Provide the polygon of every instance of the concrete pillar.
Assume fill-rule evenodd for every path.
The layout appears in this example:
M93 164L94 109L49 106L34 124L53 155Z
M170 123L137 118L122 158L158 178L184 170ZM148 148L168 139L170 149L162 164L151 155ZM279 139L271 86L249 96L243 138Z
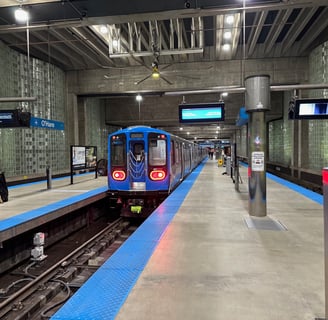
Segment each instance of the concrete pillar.
M246 110L249 114L248 131L249 129L248 146L248 161L249 165L248 174L249 200L249 215L260 217L266 216L266 145L267 139L266 132L265 111L270 110L270 78L267 74L262 76L250 76L245 79L246 94L245 95L245 104Z

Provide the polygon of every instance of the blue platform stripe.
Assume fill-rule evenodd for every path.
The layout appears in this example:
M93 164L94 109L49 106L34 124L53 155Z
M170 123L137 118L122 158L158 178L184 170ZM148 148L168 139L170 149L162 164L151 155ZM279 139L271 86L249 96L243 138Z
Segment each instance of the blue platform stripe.
M48 181L45 179L42 180L33 182L21 183L16 185L8 186L8 190L21 188L44 183ZM65 177L52 178L52 181L59 181L64 180L70 178L70 176L63 176ZM93 172L86 172L84 173L77 173L76 176L84 175L88 175L92 174L95 175L95 173Z
M71 319L90 320L114 319L145 267L149 259L156 248L167 227L179 209L189 191L203 168L204 162L195 169L180 185L152 214L132 235L98 270L51 319L54 320L67 320Z
M9 228L16 226L25 222L47 214L51 212L73 204L81 201L96 195L106 192L109 187L105 186L68 198L36 209L31 210L9 218L0 221L0 231L3 231Z
M323 196L317 193L312 191L293 183L276 176L269 173L267 173L267 177L274 181L291 189L296 192L297 192L314 201L322 205L323 205Z
M300 186L296 184L279 177L269 173L266 173L266 177L296 192L299 193L315 202L319 203L319 204L323 205L323 195L321 195L317 193ZM248 167L248 165L240 161L240 165L245 166L243 167Z

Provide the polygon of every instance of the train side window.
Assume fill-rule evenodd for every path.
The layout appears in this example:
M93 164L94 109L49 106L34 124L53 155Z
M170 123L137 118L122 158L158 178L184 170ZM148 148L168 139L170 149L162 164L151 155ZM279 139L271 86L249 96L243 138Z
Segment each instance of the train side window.
M175 147L175 155L176 163L180 163L180 159L181 153L180 154L181 144L179 143L177 143Z
M149 139L149 164L153 166L164 165L166 164L166 140L153 139Z
M171 154L171 163L173 166L176 162L176 152L175 154L176 143L175 141L171 141L171 150L170 148L171 152L170 150Z
M111 164L114 166L120 166L125 165L126 161L126 142L125 135L116 135L118 136L113 136L111 139L111 147L110 145L111 151Z

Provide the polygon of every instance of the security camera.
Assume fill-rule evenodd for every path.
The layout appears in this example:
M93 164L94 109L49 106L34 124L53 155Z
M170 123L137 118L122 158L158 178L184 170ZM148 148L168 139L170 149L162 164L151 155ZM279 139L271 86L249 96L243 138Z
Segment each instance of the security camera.
M190 2L191 1L186 0L184 5L185 7L185 8L189 9L191 5Z

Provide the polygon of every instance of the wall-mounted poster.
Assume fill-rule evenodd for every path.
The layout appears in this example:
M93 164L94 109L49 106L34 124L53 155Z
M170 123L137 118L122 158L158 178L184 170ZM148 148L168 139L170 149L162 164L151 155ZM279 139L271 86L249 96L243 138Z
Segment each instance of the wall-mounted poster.
M86 166L86 147L82 146L73 146L71 147L72 157L72 166L73 170L84 169Z
M86 164L86 168L95 168L97 164L97 148L93 146L88 146L90 147L86 147L85 152Z

